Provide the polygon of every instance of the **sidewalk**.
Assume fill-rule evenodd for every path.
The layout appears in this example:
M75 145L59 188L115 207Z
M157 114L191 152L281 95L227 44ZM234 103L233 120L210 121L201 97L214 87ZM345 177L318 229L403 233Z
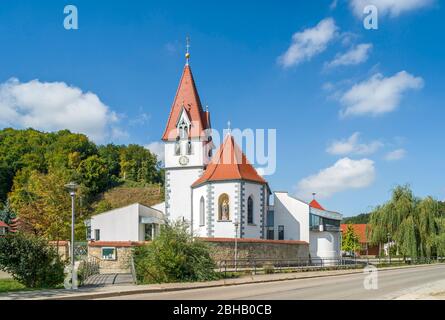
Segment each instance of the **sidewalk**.
M279 281L302 279L352 274L358 274L363 273L363 269L352 269L348 270L317 271L288 273L280 273L261 275L246 276L239 278L204 282L182 283L155 284L151 285L119 285L100 287L81 288L75 291L63 289L16 292L0 294L0 300L75 300L105 298L126 295L184 290L234 285ZM420 265L416 266L408 266L380 268L378 272L404 268L419 268L432 265Z

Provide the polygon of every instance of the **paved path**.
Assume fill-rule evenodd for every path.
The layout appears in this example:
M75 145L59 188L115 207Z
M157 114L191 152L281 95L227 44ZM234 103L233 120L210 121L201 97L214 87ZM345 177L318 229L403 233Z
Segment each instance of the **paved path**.
M256 299L260 300L283 299L395 299L428 284L437 283L443 283L443 287L435 289L445 291L445 265L432 265L421 267L379 271L378 276L378 290L366 290L363 284L365 275L361 273L318 278L291 280L254 284L247 284L235 286L198 289L170 292L150 293L113 297L108 299L134 299L145 300L160 299L164 300L171 299L175 300L200 299L224 300L237 299ZM440 294L427 297L431 298L440 298Z

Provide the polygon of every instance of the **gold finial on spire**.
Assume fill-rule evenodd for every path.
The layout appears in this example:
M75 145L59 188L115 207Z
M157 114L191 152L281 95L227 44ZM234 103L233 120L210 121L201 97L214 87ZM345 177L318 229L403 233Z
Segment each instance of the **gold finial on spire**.
M186 65L190 64L189 63L190 55L189 48L190 50L190 38L188 35L186 38L186 55L185 53L186 61Z

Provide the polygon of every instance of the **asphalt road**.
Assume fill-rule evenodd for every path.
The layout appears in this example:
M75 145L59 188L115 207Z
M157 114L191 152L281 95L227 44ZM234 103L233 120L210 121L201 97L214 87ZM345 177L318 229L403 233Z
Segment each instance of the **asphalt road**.
M114 297L108 299L163 300L224 300L241 299L263 300L282 299L286 300L307 299L392 299L409 292L416 288L441 280L445 280L445 265L434 265L403 269L378 271L378 290L367 290L364 286L365 274L355 274L283 281L255 284L249 284L232 286L159 293L142 294Z

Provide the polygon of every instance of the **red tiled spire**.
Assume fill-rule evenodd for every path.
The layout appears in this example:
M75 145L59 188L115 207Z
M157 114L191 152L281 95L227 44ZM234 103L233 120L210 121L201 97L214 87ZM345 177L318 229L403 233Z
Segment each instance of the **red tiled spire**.
M263 184L267 183L257 172L254 167L250 164L245 155L238 146L231 135L228 135L208 165L206 170L200 178L192 184L192 188L198 186L206 182L212 181L241 180L256 182Z
M177 92L171 109L166 128L162 137L163 141L176 139L177 134L177 130L176 126L183 109L185 109L192 124L190 135L191 138L201 137L204 136L203 130L210 128L210 117L208 111L204 112L201 103L195 83L190 66L187 63L184 68Z

